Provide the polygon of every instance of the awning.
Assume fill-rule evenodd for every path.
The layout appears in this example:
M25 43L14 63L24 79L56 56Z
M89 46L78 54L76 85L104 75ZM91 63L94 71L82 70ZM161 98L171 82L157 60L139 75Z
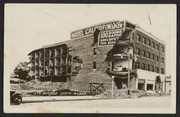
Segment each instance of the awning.
M114 60L128 60L128 56L108 56L107 59Z

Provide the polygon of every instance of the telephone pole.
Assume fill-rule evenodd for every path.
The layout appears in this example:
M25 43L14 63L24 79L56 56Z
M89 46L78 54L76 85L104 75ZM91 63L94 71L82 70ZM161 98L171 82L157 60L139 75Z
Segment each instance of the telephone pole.
M113 92L114 88L113 90L114 86L114 82L113 79L114 81L114 76L111 76L112 80L112 85L111 83L112 87L111 92L111 96L113 99Z
M130 56L129 49L131 48L128 48L128 54L127 52L128 56L128 91L130 87Z

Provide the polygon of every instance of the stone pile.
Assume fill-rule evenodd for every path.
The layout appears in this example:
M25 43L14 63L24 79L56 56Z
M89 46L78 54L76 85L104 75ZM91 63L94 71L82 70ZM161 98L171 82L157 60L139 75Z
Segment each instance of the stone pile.
M119 99L123 98L121 99L126 98L133 98L148 97L155 96L159 96L160 94L153 92L144 91L138 90L130 90L128 91L127 89L124 89L120 90L114 90L113 93L113 98L121 98ZM103 93L99 95L97 95L98 97L111 98L112 98L112 91L110 90L108 90Z
M54 82L46 81L48 82L43 82L32 80L26 83L16 84L14 86L14 84L12 85L11 83L11 90L52 90L66 88L68 87L69 83L65 82Z

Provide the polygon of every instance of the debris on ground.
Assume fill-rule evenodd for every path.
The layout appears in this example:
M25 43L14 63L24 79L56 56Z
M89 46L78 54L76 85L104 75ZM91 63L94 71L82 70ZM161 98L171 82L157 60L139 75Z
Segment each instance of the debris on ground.
M154 91L150 91L136 90L129 90L129 93L127 89L122 89L120 90L114 90L113 93L113 98L137 98L146 97L159 96L163 94L157 93ZM100 97L107 98L112 98L112 91L110 90L108 90L103 93L99 95L96 96Z
M46 81L48 82L43 82L32 80L26 83L16 84L11 84L10 86L12 91L13 90L50 90L59 89L66 88L68 84L69 83L63 82L54 82Z

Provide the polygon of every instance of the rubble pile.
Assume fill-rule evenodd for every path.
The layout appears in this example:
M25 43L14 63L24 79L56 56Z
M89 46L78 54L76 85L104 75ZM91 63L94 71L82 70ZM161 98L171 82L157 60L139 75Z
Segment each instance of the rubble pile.
M121 90L114 90L113 93L113 98L123 98L121 99L126 98L133 98L148 97L154 96L158 96L161 95L155 92L151 92L139 90L130 90L128 91L127 89L123 89ZM103 93L99 95L97 95L98 97L111 98L112 96L112 91L110 90L108 90Z
M83 70L78 71L80 72L76 77L72 83L72 85L68 88L84 91L89 91L89 84L92 83L104 83L103 85L106 89L110 89L111 87L111 77L110 79L109 75L103 73L105 72L98 71L92 72L90 72Z
M66 82L67 83L61 82L54 82L46 81L48 82L43 82L32 80L26 83L16 84L11 84L11 90L49 90L60 89L68 87L68 83Z
M10 86L10 90L30 90L28 88L18 84L11 84Z

